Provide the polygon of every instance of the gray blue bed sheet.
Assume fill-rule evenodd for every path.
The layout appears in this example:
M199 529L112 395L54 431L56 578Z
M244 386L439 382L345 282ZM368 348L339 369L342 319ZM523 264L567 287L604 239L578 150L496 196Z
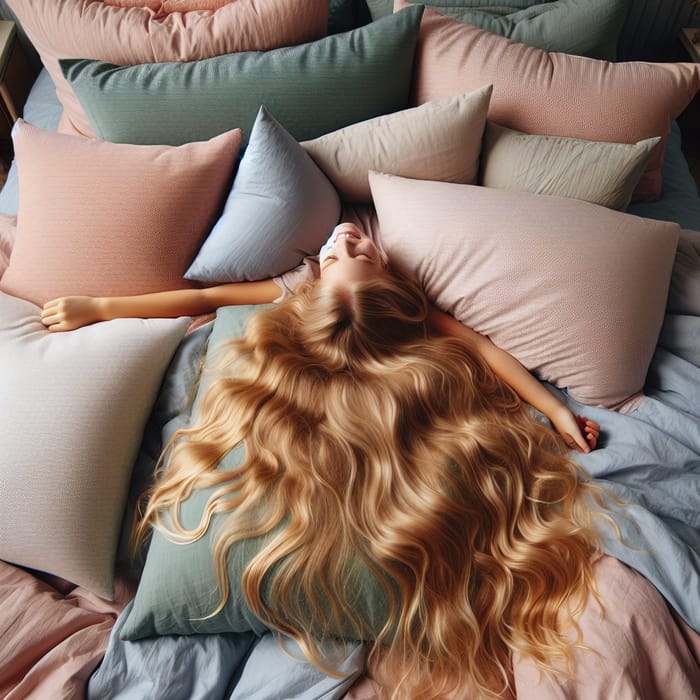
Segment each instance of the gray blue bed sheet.
M680 133L675 123L668 140L664 176L664 197L660 202L633 204L628 211L639 216L677 221L684 229L678 249L665 321L647 379L646 397L634 412L624 415L603 409L582 406L559 392L572 409L596 420L603 426L599 449L590 454L576 456L584 469L629 505L612 510L622 538L609 528L604 533L606 551L645 575L694 629L700 633L700 232L700 200L680 147ZM104 659L89 681L87 698L136 699L156 697L172 700L229 699L279 700L286 697L313 700L341 698L361 673L364 663L363 646L350 644L344 679L330 678L299 659L298 649L283 650L270 635L231 634L164 637L136 642L121 642L118 632L129 611L128 607L116 624ZM205 326L188 337L176 356L148 428L134 474L134 490L148 482L163 439L188 419L182 412L206 346L209 328ZM41 127L55 130L60 114L52 83L44 71L37 80L25 110L25 119ZM0 196L0 211L11 214L17 212L18 189L15 165Z

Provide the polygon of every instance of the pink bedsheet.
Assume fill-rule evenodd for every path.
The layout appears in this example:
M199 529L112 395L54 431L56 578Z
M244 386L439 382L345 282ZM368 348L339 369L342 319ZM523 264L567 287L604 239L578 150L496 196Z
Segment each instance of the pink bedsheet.
M542 676L531 662L515 659L513 669L517 700L697 700L700 696L700 637L671 611L660 594L646 579L615 559L605 556L596 565L597 582L605 607L605 615L602 619L597 603L590 601L579 619L585 643L594 651L576 650L575 655L577 666L576 679L570 680ZM365 676L346 694L344 700L379 700L380 682ZM473 691L463 688L452 697L467 700L474 697ZM378 680L382 669L378 669L375 676Z
M104 655L110 632L119 613L134 594L124 583L117 582L117 598L112 602L104 600L80 587L73 587L58 580L52 585L21 569L0 561L0 697L6 700L63 700L72 700L83 697L88 678Z

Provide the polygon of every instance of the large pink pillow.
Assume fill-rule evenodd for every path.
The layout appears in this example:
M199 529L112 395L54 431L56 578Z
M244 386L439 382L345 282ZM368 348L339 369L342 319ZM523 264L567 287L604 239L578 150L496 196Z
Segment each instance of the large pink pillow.
M9 4L35 47L56 85L58 97L64 108L59 131L95 135L81 106L62 74L58 64L58 58L86 58L103 60L118 65L125 65L172 61L191 61L239 51L262 50L300 43L323 37L327 30L328 0L236 0L216 10L186 13L158 14L147 7L120 8L96 0L9 0Z
M417 104L472 90L484 84L494 84L488 116L490 120L506 127L531 134L574 137L588 140L633 143L652 137L662 137L634 193L634 200L654 200L660 198L662 186L661 169L664 157L665 141L672 120L682 112L700 87L700 65L689 63L608 62L561 53L549 52L510 40L426 8L423 15L416 54L414 99ZM406 0L395 0L395 9L410 5Z
M434 303L512 354L539 378L568 389L572 396L585 404L630 410L637 404L662 323L679 232L678 224L641 218L579 200L466 185L409 179L371 172L370 183L379 222L379 241L393 265L416 278Z
M0 280L0 290L39 304L53 297L74 294L107 295L127 295L193 286L182 278L200 246L216 220L230 186L243 134L238 128L205 142L195 142L179 146L134 146L45 131L20 120L14 126L13 135L20 190L16 237L7 269Z

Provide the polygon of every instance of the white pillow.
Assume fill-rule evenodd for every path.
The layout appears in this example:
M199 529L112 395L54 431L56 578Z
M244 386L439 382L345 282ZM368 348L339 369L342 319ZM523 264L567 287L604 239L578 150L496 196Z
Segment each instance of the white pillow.
M113 593L114 562L132 466L140 444L141 437L168 362L187 329L190 319L119 319L64 333L50 333L41 323L39 306L0 292L0 503L0 558L9 562L51 573L109 598Z

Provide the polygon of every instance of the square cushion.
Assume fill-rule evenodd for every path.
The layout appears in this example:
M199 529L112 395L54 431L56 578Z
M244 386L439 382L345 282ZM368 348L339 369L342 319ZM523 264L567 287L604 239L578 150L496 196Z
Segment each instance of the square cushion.
M180 147L114 144L84 137L44 131L21 120L14 126L13 135L20 190L17 232L8 267L0 281L0 289L40 304L54 297L75 294L103 296L137 294L193 286L181 278L217 217L230 185L241 142L241 131L236 129L204 142L191 143Z
M99 61L77 60L60 61L65 76L81 102L96 133L103 138L115 142L180 144L188 141L205 139L235 126L241 127L247 142L260 105L264 104L297 141L311 139L352 123L408 107L416 40L423 7L413 5L405 10L363 27L304 44L261 52L243 52L185 63L156 63L123 67Z
M476 183L481 144L492 86L485 86L472 92L447 98L354 124L301 144L334 184L345 202L366 203L372 201L367 174L371 169L404 176L453 182Z
M414 100L417 104L470 90L488 83L494 84L488 119L503 126L527 133L626 143L634 143L647 138L662 137L635 191L634 199L659 199L662 185L661 170L663 162L665 141L672 120L680 114L696 93L700 84L700 65L689 63L667 63L659 64L640 62L614 63L547 51L521 44L426 9L422 20L416 59ZM411 3L397 0L397 8Z
M132 640L155 635L254 631L261 635L266 629L248 607L241 588L241 576L247 565L263 548L274 533L237 542L232 547L228 558L231 592L223 609L215 615L210 615L216 603L216 580L211 553L215 531L225 515L215 514L207 531L201 539L189 544L174 543L158 530L153 531L143 572L132 608L122 629L122 639ZM388 600L383 587L369 569L358 562L348 583L357 601L356 610L376 633L388 620ZM241 335L251 314L265 307L261 306L238 306L219 308L210 339L203 376L216 360L220 344ZM192 527L199 523L208 498L216 487L195 490L181 505L180 513L184 526ZM239 446L230 451L220 463L218 469L229 470L240 466L244 448ZM198 390L193 409L194 416L210 382L203 381ZM344 628L330 631L346 637L355 627L347 620ZM210 371L209 377L217 376Z
M276 276L300 264L305 256L317 254L340 217L340 200L334 187L310 157L265 108L261 107L251 133L251 139L241 161L222 213L185 275L186 279L213 282L228 282L265 279Z
M556 51L615 61L618 38L627 15L628 0L557 0L537 4L528 2L526 7L520 7L511 2L489 2L485 0L430 0L422 3L440 13L522 43L550 51Z
M414 180L372 172L370 180L379 223L379 242L393 265L420 281L432 302L510 353L538 377L568 390L573 397L585 404L630 410L638 403L664 315L679 230L677 224L632 216L580 200L474 186Z
M9 4L53 79L64 111L59 130L69 133L94 134L77 99L62 75L57 59L78 57L97 59L123 65L168 61L190 61L237 51L257 51L309 41L325 35L328 12L328 0L237 0L213 11L157 15L149 8L122 8L91 0L9 0Z
M3 428L0 432L0 491L3 505L0 511L0 559L48 572L107 596L112 596L115 557L131 471L145 425L167 364L188 327L189 319L122 319L85 327L69 333L51 333L41 324L39 308L24 300L0 293L0 413L3 417Z
M620 210L625 209L653 151L660 138L649 138L634 144L622 144L561 137L525 134L488 122L483 145L480 182L483 186L576 198Z

